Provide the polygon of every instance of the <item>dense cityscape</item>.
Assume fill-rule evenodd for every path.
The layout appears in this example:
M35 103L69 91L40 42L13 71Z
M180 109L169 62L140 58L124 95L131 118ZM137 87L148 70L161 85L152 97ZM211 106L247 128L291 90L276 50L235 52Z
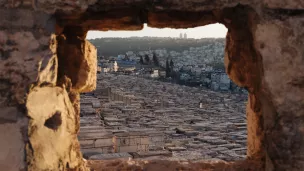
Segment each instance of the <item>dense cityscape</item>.
M216 91L226 91L238 93L246 93L246 90L242 89L234 84L228 77L226 73L223 61L225 44L224 39L193 39L151 38L130 38L110 39L98 40L92 40L93 44L95 41L97 47L110 45L110 48L114 42L120 45L117 48L118 53L111 52L108 50L101 48L106 51L103 53L98 47L99 57L99 72L112 72L137 76L156 79L163 81L175 82L175 83L192 86L201 86ZM136 51L131 50L137 43L139 44ZM157 44L161 44L162 48L158 47ZM154 42L157 45L150 45ZM105 53L109 56L104 56ZM123 52L120 50L126 50Z
M223 62L224 42L215 39L200 47L190 47L186 50L176 51L169 51L164 48L160 49L136 51L130 51L114 56L99 56L98 63L98 72L97 89L93 92L81 95L81 125L79 139L84 157L90 160L136 158L178 160L218 160L231 161L244 159L246 155L246 138L247 134L245 108L247 95L245 90L238 87L230 81L223 68Z

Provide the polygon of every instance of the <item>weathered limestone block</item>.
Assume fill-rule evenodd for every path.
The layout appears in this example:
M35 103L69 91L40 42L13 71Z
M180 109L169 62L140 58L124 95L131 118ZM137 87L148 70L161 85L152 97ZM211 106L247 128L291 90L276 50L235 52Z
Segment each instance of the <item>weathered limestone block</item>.
M96 87L97 60L97 51L95 47L91 43L86 40L75 40L71 41L60 36L58 51L59 61L59 81L64 75L71 79L72 83L72 89L77 92L88 92L94 90Z
M159 1L151 0L115 0L117 1L109 0L97 0L97 1L94 5L90 5L88 8L89 11L106 11L118 9L126 8L134 6L139 6L144 9L148 7L156 10L179 11L191 11L189 12L198 11L209 11L214 9L218 9L226 7L231 7L237 5L238 3L245 4L249 3L250 1L252 4L252 1L246 0L229 0L231 1L223 0L214 0L210 1L202 0L185 0L181 1L173 0L163 0Z
M33 33L37 38L45 33L46 36L47 32L49 34L53 32L55 27L55 19L53 16L40 11L34 11L27 8L28 9L22 9L16 8L10 9L4 8L0 8L0 26L2 29L6 29L12 31L14 30L19 31L31 31L35 30ZM22 28L24 30L18 30L18 28Z
M80 20L72 21L72 23L76 22L81 24L80 25L84 28L90 28L90 30L108 31L111 30L119 30L116 28L124 28L128 30L139 30L143 29L143 23L140 19L139 14L140 16L140 12L135 10L128 10L123 13L122 13L118 11L110 11L105 14L101 15L93 14L86 20ZM97 18L99 18L102 17L102 20L98 20Z
M2 59L0 63L0 78L7 81L11 85L15 86L10 86L10 90L14 93L11 98L15 99L20 102L24 101L25 90L27 85L31 83L38 82L40 83L47 82L51 84L55 84L57 80L57 68L56 49L56 45L54 37L50 36L42 36L37 40L32 32L24 31L12 33L8 31L0 31L0 58Z
M262 124L262 113L260 112L254 112L252 108L250 107L254 105L255 101L253 98L254 95L250 94L249 95L249 96L246 108L247 122L247 157L252 158L261 157L259 156L264 155L262 141L264 137L263 130L261 126ZM251 95L251 99L250 97Z
M265 6L269 8L280 9L303 9L304 7L304 2L301 0L264 0L263 2Z
M0 7L10 8L25 7L32 7L33 1L31 0L0 0Z
M264 88L263 92L268 98L263 101L268 101L268 103L263 103L264 126L265 132L265 145L267 149L268 162L266 166L268 170L302 170L304 167L304 116L304 61L303 57L304 53L303 49L304 45L304 32L303 28L304 22L304 18L300 16L295 16L284 19L275 19L271 21L264 22L259 24L255 32L255 44L259 51L263 57L263 68L264 72L263 83Z
M31 28L34 24L34 14L32 11L19 9L9 9L11 10L4 9L0 9L0 13L1 15L0 17L1 21L0 26L7 27L7 28L16 27L26 27ZM12 18L14 18L14 22L11 22Z
M151 161L143 160L92 160L88 162L88 163L91 168L95 170L128 170L151 171L174 171L178 170L197 171L221 171L225 170L234 171L262 171L263 167L260 163L251 160L234 162L220 162L222 161L216 162L209 161L191 162L192 161L186 162L175 161L161 160L149 160Z
M82 165L82 156L80 152L79 145L76 134L78 129L75 122L76 118L74 109L71 103L67 93L63 88L57 87L35 87L30 92L28 96L26 105L30 119L28 131L29 137L29 143L27 147L27 153L28 169L33 171L40 170L66 170L70 168L77 168L81 170L86 170Z
M76 133L78 134L79 133L80 125L80 95L79 93L74 91L70 91L69 93L69 97L72 104L74 108L75 114Z
M36 13L28 9L6 9L0 8L0 96L0 152L0 170L7 170L11 171L20 170L26 170L27 167L26 162L25 148L28 140L28 119L26 115L26 109L24 105L26 98L27 90L32 83L39 85L43 83L52 84L56 84L57 78L57 68L56 43L50 32L53 28L47 26L52 23L51 17L40 12ZM18 3L9 1L5 5L18 5Z
M33 5L35 9L41 10L47 13L51 13L50 14L57 12L55 11L63 11L66 13L75 13L73 14L84 12L87 8L90 5L95 3L97 1L95 0L63 0L65 1L59 0L40 0L33 4Z
M86 40L84 43L84 57L83 61L81 61L80 69L78 73L78 81L75 86L75 89L79 91L77 92L89 92L95 90L96 88L97 61L97 50L90 42Z
M261 90L261 79L263 75L262 62L261 56L257 51L253 42L252 43L253 37L252 28L255 28L256 22L258 17L253 9L241 7L234 10L224 10L224 17L223 21L229 30L226 37L226 46L224 59L226 70L231 80L238 85L246 88L249 92L249 98L247 106L247 141L248 139L247 148L247 156L261 161L263 162L265 156L263 143L264 137L263 120L261 112L260 92Z
M190 28L199 26L204 25L212 24L216 22L215 17L211 12L205 13L207 12L202 13L198 12L183 12L177 11L179 12L163 12L151 13L153 12L148 13L148 19L150 28L151 27L164 28L170 26L168 27L177 28Z
M1 170L10 171L15 171L22 170L26 168L25 159L25 154L24 150L25 146L24 137L25 139L26 132L22 133L21 128L27 126L27 119L25 118L21 119L17 122L11 122L3 123L2 119L0 118L1 123L0 126L0 152L1 150L0 157L0 166ZM11 113L7 111L1 111L0 115L6 114L4 115L14 115L14 113ZM15 111L10 111L13 112L17 112ZM25 133L25 135L22 134Z

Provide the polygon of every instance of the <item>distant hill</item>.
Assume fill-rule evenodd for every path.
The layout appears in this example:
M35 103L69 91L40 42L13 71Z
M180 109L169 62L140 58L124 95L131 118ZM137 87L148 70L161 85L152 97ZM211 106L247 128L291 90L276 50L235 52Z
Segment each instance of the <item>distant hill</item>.
M169 51L174 51L181 52L187 50L191 47L200 47L217 41L225 44L225 38L214 38L194 39L190 39L170 38L148 37L132 37L130 38L106 38L90 39L89 41L97 47L98 51L98 56L116 56L120 54L124 54L128 51L140 51L160 49L166 49Z

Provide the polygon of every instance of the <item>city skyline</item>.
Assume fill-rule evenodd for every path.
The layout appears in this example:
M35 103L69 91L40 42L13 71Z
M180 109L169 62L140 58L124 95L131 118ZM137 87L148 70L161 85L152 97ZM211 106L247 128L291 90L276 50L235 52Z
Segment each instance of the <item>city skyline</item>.
M146 37L146 36L151 37L170 37L174 38L175 36L177 39L182 32L183 36L186 32L188 38L193 38L197 39L204 38L222 38L226 37L227 29L224 25L216 23L218 24L212 24L205 26L198 27L185 29L177 29L165 28L161 29L148 27L145 23L143 30L133 31L89 31L87 37L87 39L103 38L110 37Z

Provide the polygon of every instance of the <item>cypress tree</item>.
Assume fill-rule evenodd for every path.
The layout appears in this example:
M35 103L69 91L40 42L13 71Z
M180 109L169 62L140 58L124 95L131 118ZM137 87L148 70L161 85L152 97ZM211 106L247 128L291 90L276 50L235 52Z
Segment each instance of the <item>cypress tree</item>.
M153 61L155 66L159 66L159 61L155 53L153 53Z
M171 70L170 67L168 59L167 58L166 65L166 77L170 77Z
M140 59L139 63L143 65L144 63L143 57L141 56L140 55Z

